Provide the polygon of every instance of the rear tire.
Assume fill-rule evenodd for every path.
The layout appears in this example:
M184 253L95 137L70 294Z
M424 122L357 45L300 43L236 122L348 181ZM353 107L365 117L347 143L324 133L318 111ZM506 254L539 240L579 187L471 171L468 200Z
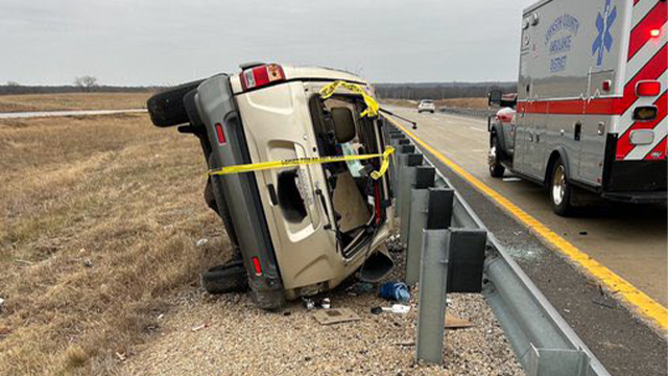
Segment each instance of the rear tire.
M183 101L184 96L191 91L196 89L204 80L199 80L179 85L156 94L149 98L147 102L147 108L153 124L159 127L167 127L181 124L188 123L189 119Z
M552 206L554 213L560 216L568 216L573 214L574 208L571 203L571 199L573 192L573 188L568 181L568 177L566 171L565 166L561 159L557 159L552 169L549 182L549 190Z
M488 162L490 174L493 178L501 178L504 176L505 168L500 162L499 157L500 146L499 145L498 138L493 135L490 144L491 144L488 156Z
M244 292L248 290L248 279L245 268L241 260L235 260L222 265L220 265L210 269L201 275L201 279L202 285L209 294L219 294L237 292Z

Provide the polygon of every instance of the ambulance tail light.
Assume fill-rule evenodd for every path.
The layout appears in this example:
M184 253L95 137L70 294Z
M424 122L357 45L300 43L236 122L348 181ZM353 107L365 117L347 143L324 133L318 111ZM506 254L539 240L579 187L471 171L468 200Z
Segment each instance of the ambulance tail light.
M653 81L641 81L637 83L636 88L636 94L641 97L659 96L661 89L661 83L658 81L651 80Z
M283 68L277 64L265 64L267 65L262 65L243 70L240 76L242 87L244 91L261 88L272 84L286 80Z

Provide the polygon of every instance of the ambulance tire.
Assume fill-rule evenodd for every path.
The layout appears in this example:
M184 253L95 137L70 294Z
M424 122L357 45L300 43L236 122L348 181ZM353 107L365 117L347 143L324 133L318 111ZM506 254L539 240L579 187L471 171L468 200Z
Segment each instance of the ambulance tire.
M572 215L574 212L574 208L572 204L572 197L574 189L568 179L566 167L560 158L555 162L551 171L550 178L548 184L549 192L553 210L557 215L566 217Z
M499 153L501 149L499 143L498 138L494 135L491 140L490 150L489 152L488 159L490 175L494 178L501 178L504 176L505 168L500 162Z

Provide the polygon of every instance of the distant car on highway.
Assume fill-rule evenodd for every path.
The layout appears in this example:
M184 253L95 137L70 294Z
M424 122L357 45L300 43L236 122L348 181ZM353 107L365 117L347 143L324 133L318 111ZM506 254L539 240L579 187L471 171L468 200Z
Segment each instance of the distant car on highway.
M419 103L418 108L418 113L426 112L435 113L436 108L434 103L433 100L423 100Z

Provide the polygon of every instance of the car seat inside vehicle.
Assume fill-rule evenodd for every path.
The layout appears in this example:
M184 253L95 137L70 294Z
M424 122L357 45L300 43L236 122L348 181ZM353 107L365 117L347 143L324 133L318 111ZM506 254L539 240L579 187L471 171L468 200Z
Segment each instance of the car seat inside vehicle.
M375 205L373 181L368 174L375 169L371 160L352 160L344 162L322 165L327 177L330 198L334 214L338 239L344 254L354 254L366 237L374 232L374 221ZM311 106L318 145L322 155L333 156L351 156L377 152L375 132L362 132L364 126L372 129L373 122L360 118L360 109L354 98L342 97L333 97L323 101L317 98Z

